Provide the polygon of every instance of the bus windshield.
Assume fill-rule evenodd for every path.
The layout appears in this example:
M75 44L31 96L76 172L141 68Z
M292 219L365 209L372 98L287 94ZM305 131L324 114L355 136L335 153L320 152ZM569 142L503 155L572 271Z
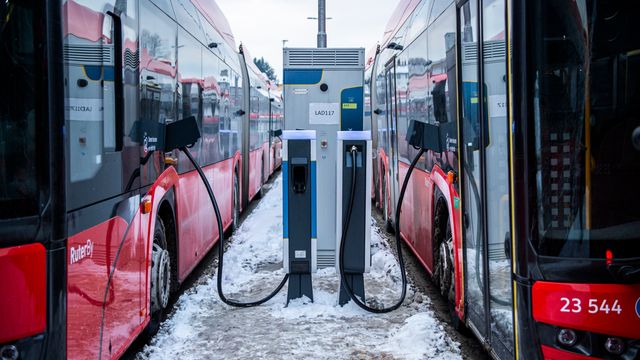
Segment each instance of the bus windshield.
M536 207L534 221L537 228L537 238L534 242L540 255L560 257L587 258L605 258L607 253L616 258L640 258L640 81L640 40L634 23L640 15L634 1L578 0L527 1L529 20L529 41L533 56L529 67L533 100L532 124L530 128L530 149L535 152Z
M37 203L38 187L36 173L36 105L37 97L36 54L38 50L34 36L34 5L32 1L20 1L8 0L0 2L0 66L3 84L0 88L0 220L37 214Z

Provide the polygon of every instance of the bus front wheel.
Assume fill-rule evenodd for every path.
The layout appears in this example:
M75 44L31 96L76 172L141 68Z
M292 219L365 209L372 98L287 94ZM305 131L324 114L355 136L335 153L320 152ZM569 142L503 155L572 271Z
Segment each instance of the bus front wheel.
M437 202L434 220L434 234L433 238L434 250L434 263L433 280L448 304L452 326L457 330L462 330L462 322L455 310L455 271L453 257L453 242L451 228L450 218L444 198L440 197Z
M152 335L157 332L166 310L169 304L169 300L171 293L172 278L171 265L171 258L168 249L168 245L164 223L161 217L157 215L155 229L154 233L152 255L151 261L152 265L151 272L150 306L151 320L147 327L146 331L148 335Z

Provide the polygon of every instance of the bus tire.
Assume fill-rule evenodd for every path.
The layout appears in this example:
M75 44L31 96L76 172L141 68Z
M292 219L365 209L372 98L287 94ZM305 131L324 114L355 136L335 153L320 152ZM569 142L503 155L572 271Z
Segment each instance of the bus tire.
M440 292L447 302L450 314L451 324L456 330L460 330L462 326L462 322L455 311L455 271L453 259L453 242L449 215L445 198L438 195L434 217L433 255L434 263L433 280Z
M169 300L171 295L173 274L171 264L171 257L168 248L167 236L164 222L160 216L157 216L153 240L153 246L151 260L151 271L150 276L151 280L150 293L150 315L151 319L145 330L147 336L152 336L158 331L169 304Z

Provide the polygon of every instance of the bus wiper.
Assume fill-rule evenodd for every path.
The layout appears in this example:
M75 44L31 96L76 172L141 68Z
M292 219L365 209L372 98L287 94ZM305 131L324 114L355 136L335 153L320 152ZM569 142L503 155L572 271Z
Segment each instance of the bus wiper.
M629 282L633 283L636 282L640 282L640 266L634 266L627 265L620 267L618 271L617 272L620 278L625 282Z
M620 264L612 263L607 264L607 269L614 278L616 280L622 283L640 283L640 265Z

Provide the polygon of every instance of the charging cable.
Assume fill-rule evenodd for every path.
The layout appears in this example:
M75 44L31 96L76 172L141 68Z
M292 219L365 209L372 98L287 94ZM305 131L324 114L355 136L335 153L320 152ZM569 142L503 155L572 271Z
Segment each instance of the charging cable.
M222 276L225 244L224 236L224 232L221 215L216 199L207 178L199 165L192 155L187 147L181 147L180 149L188 158L197 171L205 186L213 207L218 227L219 237L218 263L217 270L217 291L220 298L225 304L235 307L252 307L260 305L272 299L283 287L288 280L289 274L286 274L280 283L274 291L265 297L259 300L251 302L241 302L227 298L224 294L222 288Z
M352 300L361 308L369 312L376 313L387 313L399 308L405 300L406 294L407 281L404 260L402 254L402 241L400 235L400 214L404 196L411 175L417 163L425 150L421 148L413 160L404 179L399 198L395 217L396 233L395 231L396 246L398 257L398 261L401 273L402 283L402 289L400 299L392 306L385 308L375 308L369 306L355 295L351 286L347 281L344 269L344 258L346 234L347 234L354 203L357 173L357 168L356 163L358 150L356 146L352 146L350 150L352 161L351 192L349 198L349 204L343 228L340 244L339 266L341 281L346 291Z

